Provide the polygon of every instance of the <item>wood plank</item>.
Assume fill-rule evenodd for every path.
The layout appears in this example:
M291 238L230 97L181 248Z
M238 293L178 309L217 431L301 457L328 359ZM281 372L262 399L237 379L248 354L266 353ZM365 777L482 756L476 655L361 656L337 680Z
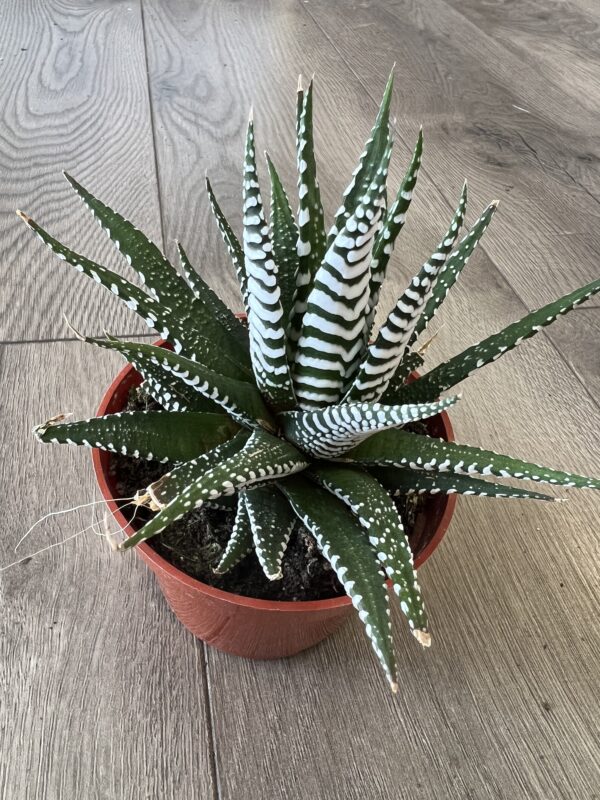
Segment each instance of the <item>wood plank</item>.
M14 213L16 207L24 210L69 245L111 267L122 269L125 263L60 174L65 168L102 199L120 210L160 242L161 235L149 111L143 37L139 0L117 3L104 0L91 4L83 0L20 3L16 0L6 0L0 11L0 99L4 120L0 144L0 171L2 175L2 195L0 199L0 279L3 289L3 307L0 322L0 341L43 339L70 336L62 317L65 312L76 327L95 334L106 328L114 332L145 332L146 327L118 301L60 262L25 227Z
M423 122L425 134L425 171L451 207L464 177L468 176L472 208L481 207L494 196L501 198L500 208L483 248L528 309L533 309L596 277L599 253L600 143L597 137L599 92L593 82L586 82L585 89L568 94L519 50L517 54L440 0L433 0L427 4L370 2L353 5L351 13L345 13L346 5L336 1L328 4L299 4L327 35L328 41L321 51L334 50L353 72L358 85L377 102L383 73L397 60L397 138L406 148L413 141L416 124ZM547 334L568 361L570 351L552 328ZM591 389L600 367L595 359L591 371L581 375ZM592 105L582 98L589 95Z
M593 794L599 750L594 735L594 675L600 649L596 626L597 541L593 521L598 515L598 497L581 493L567 504L528 505L464 499L445 545L421 574L435 628L433 651L421 653L396 620L403 689L397 701L390 697L357 622L326 643L294 659L278 662L247 662L209 650L208 661L221 797L235 799L271 796L291 798L487 798L528 797L549 800ZM204 167L215 173L226 213L239 223L239 169L247 107L253 101L261 148L267 142L288 186L293 186L293 101L296 72L318 73L317 126L319 165L326 207L331 215L373 117L373 101L348 68L347 59L360 57L338 13L341 51L336 50L297 2L205 3L193 8L183 0L167 5L151 0L146 4L151 90L158 135L157 152L167 237L180 237L202 264L205 275L230 303L236 298L233 278L202 196L201 178ZM541 336L470 380L454 418L460 439L575 469L599 473L598 455L590 431L598 430L599 412L545 336ZM479 254L442 315L445 333L428 353L432 364L524 313L524 304L484 253ZM426 174L382 303L389 306L414 266L434 247L449 206ZM372 88L387 70L387 32L377 23L372 36L383 41L383 58L367 70ZM360 4L346 13L349 27L372 23L373 4ZM417 135L413 110L399 124L405 158L408 134ZM585 317L574 316L569 341L586 331ZM474 205L487 199L482 171ZM328 12L332 4L310 4L312 13ZM456 167L443 166L457 187ZM398 180L403 166L396 161L391 179ZM375 39L361 44L377 55ZM592 368L584 363L575 367L584 373Z
M211 743L206 710L203 647L174 620L151 575L141 561L112 553L103 539L90 532L0 574L0 728L1 732L0 797L4 800L87 798L107 800L139 800L143 797L171 800L204 800L214 795L211 774ZM85 448L39 445L31 434L32 425L68 409L83 417L95 410L102 392L122 362L114 353L95 351L78 343L3 345L0 351L0 379L3 386L22 387L6 393L0 412L3 457L0 469L4 521L0 549L0 567L14 561L14 546L31 524L49 511L73 507L99 498L92 472L90 454ZM103 517L101 505L93 516L89 507L41 526L19 550L24 555L64 538Z
M576 98L595 114L598 110L597 99L600 92L600 76L598 72L598 42L600 31L600 17L598 5L585 0L521 0L517 4L503 0L494 0L483 5L473 0L462 2L455 0L444 0L447 4L493 39L543 74L544 78L559 86L561 91ZM582 84L587 90L581 93Z

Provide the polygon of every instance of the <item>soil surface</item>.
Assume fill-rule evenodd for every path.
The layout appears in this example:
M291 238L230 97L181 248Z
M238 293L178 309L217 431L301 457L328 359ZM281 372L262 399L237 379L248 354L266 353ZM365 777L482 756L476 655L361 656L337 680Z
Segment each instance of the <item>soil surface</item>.
M215 510L202 507L191 512L148 542L161 556L188 575L216 588L254 598L292 601L324 599L344 595L343 589L330 565L319 551L315 539L300 522L292 533L282 563L283 579L270 582L264 575L255 553L251 553L225 575L215 575L212 570L219 560L231 534L235 513L231 510ZM171 469L171 465L139 460L116 454L110 461L117 477L117 497L130 497ZM400 497L397 504L410 539L420 499L410 499L408 503ZM132 390L126 410L159 409L161 408L139 390ZM137 530L154 515L148 510L137 506L133 527ZM133 511L130 506L123 511L130 519Z

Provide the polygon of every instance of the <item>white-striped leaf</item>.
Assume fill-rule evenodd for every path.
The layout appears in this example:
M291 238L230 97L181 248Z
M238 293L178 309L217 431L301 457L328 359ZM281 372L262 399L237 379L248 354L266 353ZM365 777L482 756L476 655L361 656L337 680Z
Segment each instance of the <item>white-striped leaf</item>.
M419 405L387 406L376 403L350 403L330 406L314 411L290 411L279 416L286 437L316 458L338 458L367 438L384 429L396 427L432 416L451 406L457 401L459 397L452 397L434 403Z
M194 387L189 385L172 373L165 370L161 364L146 357L139 359L136 355L135 360L131 362L143 379L142 390L155 400L165 411L184 412L189 411L218 413L224 415L228 412L214 401L199 393Z
M280 291L280 299L285 327L287 328L294 300L299 263L297 251L298 230L288 198L274 164L267 154L267 160L271 182L270 232L273 249L274 260L277 268L277 280Z
M401 361L389 382L387 391L383 396L383 401L385 401L388 395L392 396L403 387L410 375L417 370L424 364L424 360L418 351L407 352Z
M346 459L372 467L403 467L435 473L453 473L459 475L479 475L521 479L574 487L600 489L600 480L549 468L492 451L432 438L403 430L388 430L380 433L363 442L346 455Z
M349 217L326 254L318 270L309 295L300 338L297 345L293 376L297 399L301 408L312 408L336 402L342 397L348 385L350 371L363 347L364 315L369 301L370 261L374 237L380 226L384 204L385 171L391 154L388 148L376 177L353 215Z
M370 299L365 328L365 341L367 341L372 327L379 300L381 286L385 278L389 261L392 254L397 237L404 226L418 176L419 169L421 164L423 147L423 134L420 130L410 163L395 199L385 215L382 227L377 236L374 244L371 265Z
M181 518L188 512L220 497L230 495L255 483L273 480L298 472L307 466L307 461L292 445L257 428L251 435L243 449L222 460L219 453L218 463L206 469L203 456L197 459L197 465L191 464L188 472L183 464L153 484L148 494L154 506L161 509L142 529L121 544L120 549L128 549L160 533L171 523Z
M83 337L86 342L103 348L119 351L142 375L147 365L161 369L165 373L182 382L201 395L221 406L235 421L247 427L255 427L259 424L274 427L271 415L255 385L217 374L203 365L160 347L139 342L125 342L110 336L105 339Z
M244 173L244 251L247 280L248 321L250 342L250 352L255 379L260 392L277 411L295 407L295 400L287 358L284 321L277 278L277 270L273 257L273 247L264 214L256 167L253 122L250 118L247 132Z
M379 399L388 386L389 382L406 353L410 338L418 319L420 312L432 293L436 278L443 266L455 242L464 219L467 201L467 186L465 182L455 214L449 227L436 250L424 264L400 297L381 328L374 343L368 347L366 356L346 397L347 401L367 401Z
M485 209L480 217L460 242L457 248L448 258L437 278L431 295L420 315L409 341L409 347L415 342L418 337L425 329L428 323L433 317L467 264L470 257L486 230L497 208L498 202L494 201Z
M211 310L196 300L174 310L151 297L143 290L116 273L77 253L56 240L27 215L19 212L20 216L30 228L58 257L110 291L140 316L149 327L158 331L162 337L172 343L176 351L185 353L188 357L196 359L223 373L235 377L241 373L251 375L247 347L233 339L228 331L221 326Z
M247 556L254 548L252 533L250 523L243 499L244 491L238 492L238 500L236 514L231 535L224 551L218 564L214 569L215 574L225 574Z
M250 367L248 332L247 328L242 322L221 299L207 284L192 265L182 245L176 242L183 273L197 300L205 305L221 326L233 337L240 348L243 355L248 357L244 361Z
M298 193L299 197L297 254L299 263L293 307L289 321L288 336L292 353L300 334L308 296L317 270L320 265L326 249L326 239L323 209L320 194L314 150L313 121L313 84L311 80L306 92L298 91L297 142Z
M375 477L358 468L341 467L333 464L321 464L311 469L310 476L344 502L351 510L367 533L369 542L372 546L384 572L391 582L395 593L399 599L402 612L406 616L412 633L423 646L430 646L431 639L428 629L427 619L410 547L399 513L389 495Z
M176 498L201 475L220 466L223 462L239 453L248 443L250 436L249 431L241 430L234 437L217 445L208 451L197 454L191 459L179 464L139 492L137 496L140 504L147 504L155 511L163 508ZM220 494L203 500L210 500L215 501L219 498ZM224 492L225 497L234 492Z
M393 691L398 689L389 612L389 598L385 581L364 531L349 509L341 502L332 499L328 492L299 476L281 482L280 487L307 529L313 534L321 551L332 567L357 611Z
M194 299L193 294L183 279L155 245L140 231L133 224L95 197L68 174L63 174L74 189L133 269L137 272L141 280L156 300L169 308L186 313L190 302Z
M248 313L247 292L247 277L245 267L245 262L243 248L224 215L213 191L212 186L208 177L206 177L205 182L211 208L220 232L229 254L235 269L246 314Z
M527 315L520 320L509 325L501 331L474 345L440 365L414 382L402 388L397 395L401 402L421 402L437 397L440 393L462 381L478 369L498 358L555 321L558 317L567 313L600 291L600 278Z
M86 446L143 459L178 462L189 460L234 436L240 428L224 414L186 412L148 411L131 411L112 414L74 422L49 421L34 428L34 433L41 442L64 443Z
M442 494L458 494L505 498L545 500L553 502L557 498L537 492L526 490L454 473L443 473L427 472L414 470L409 467L372 469L371 471L375 476L394 497L405 495Z
M390 104L393 90L393 71L388 79L380 105L375 123L366 142L357 167L354 172L350 183L344 192L342 205L338 210L334 223L328 235L327 247L331 246L337 235L344 226L348 218L355 212L363 197L375 179L379 169L383 169L385 179L387 175L387 164L384 160L385 154L391 147L389 119Z
M283 494L274 486L267 484L244 491L241 496L250 522L254 546L260 564L266 577L271 581L281 579L283 575L281 567L284 554L297 518Z

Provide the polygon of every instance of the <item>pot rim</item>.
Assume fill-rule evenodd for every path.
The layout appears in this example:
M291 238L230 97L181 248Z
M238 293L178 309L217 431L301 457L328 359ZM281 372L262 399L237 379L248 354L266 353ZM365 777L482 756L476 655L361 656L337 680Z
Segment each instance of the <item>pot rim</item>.
M195 593L201 593L216 600L234 605L274 612L309 612L331 610L352 605L348 595L328 599L301 601L279 600L268 600L249 597L213 587L190 576L161 557L148 543L144 542L135 547L156 573L162 573ZM107 477L111 456L110 452L92 448L93 467L100 491L113 517L126 536L131 536L134 532L127 519L118 506L109 485ZM455 493L444 496L446 505L441 518L430 540L415 560L415 568L420 567L431 555L441 542L453 516L457 498ZM122 368L104 393L95 416L102 416L116 411L111 408L114 396L124 385L134 386L139 375L130 363ZM444 410L440 415L446 437L450 441L454 441L454 434L450 419ZM153 343L158 346L163 346L167 343L163 338Z

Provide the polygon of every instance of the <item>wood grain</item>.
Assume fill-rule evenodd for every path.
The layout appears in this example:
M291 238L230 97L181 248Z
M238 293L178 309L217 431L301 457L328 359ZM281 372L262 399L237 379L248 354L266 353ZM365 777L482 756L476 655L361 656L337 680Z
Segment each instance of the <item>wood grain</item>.
M0 276L3 304L0 319L0 341L45 339L70 336L62 318L64 312L78 329L98 334L105 328L115 333L145 332L145 326L114 297L59 261L26 228L13 212L20 207L68 245L113 268L122 269L125 263L60 174L65 168L104 201L123 211L159 243L161 236L139 0L124 2L73 0L6 0L0 7L0 104L4 114L0 141L0 173L3 179L0 200Z
M289 798L553 798L594 796L598 755L592 699L600 649L596 625L597 546L593 521L598 513L598 498L580 494L564 506L464 501L444 547L421 573L436 628L433 652L421 654L396 620L403 687L398 702L389 697L358 623L350 625L329 642L293 660L271 663L245 662L209 650L208 659L220 792L223 798L282 796ZM165 4L146 2L152 102L158 131L157 150L167 237L181 236L202 261L206 276L228 299L235 297L226 260L214 231L202 224L208 215L200 178L204 167L219 168L222 203L235 222L239 221L238 172L247 105L253 101L261 145L268 144L289 187L293 185L292 102L296 73L316 71L319 168L326 206L331 213L373 117L372 86L383 81L388 64L374 40L388 41L396 30L386 2L353 4L342 22L341 4L310 4L309 14L297 3ZM591 310L573 316L557 342L540 337L475 377L465 387L465 398L454 416L462 440L585 471L599 472L597 449L587 431L598 429L598 409L555 348L581 345L572 365L589 388L599 372L584 346ZM487 254L481 251L440 318L447 328L428 356L435 363L522 314L527 303ZM389 307L413 267L433 246L450 208L431 174L425 175L382 305ZM475 153L470 160L480 185L475 187L475 206L490 197L485 165ZM338 50L313 21L311 14L339 22L342 45ZM405 158L408 150L402 127L415 135L420 120L417 96L399 126ZM349 67L360 49L368 81L367 91ZM568 263L561 280L579 281L582 271ZM408 60L399 71L402 86L414 83ZM443 185L456 179L447 156L440 166L448 172ZM350 39L345 27L356 27L356 39ZM403 165L395 164L392 178L397 180ZM392 34L382 31L382 19L392 27ZM240 50L240 36L253 45ZM194 209L183 217L177 208Z
M207 168L225 211L239 230L241 157L247 112L253 102L260 146L268 147L291 194L294 186L293 123L297 72L316 73L316 133L323 198L331 217L368 132L389 66L397 59L397 150L390 181L398 182L420 123L426 124L426 167L381 303L385 310L439 238L465 173L471 181L471 218L494 195L504 199L493 228L431 330L444 329L426 356L431 366L576 284L597 276L599 175L597 41L598 9L590 0L459 3L454 0L331 0L321 3L292 0L142 0L7 1L0 11L0 96L6 124L0 136L0 168L8 177L0 197L1 341L65 337L59 318L63 309L86 331L138 332L133 316L79 276L73 277L18 226L12 208L19 204L67 241L115 266L119 261L58 177L64 166L161 242L160 202L168 251L179 238L206 278L234 308L240 305L235 279L206 202L202 177ZM101 539L86 534L0 576L0 800L256 799L477 800L598 800L597 678L600 670L598 496L572 491L563 505L463 498L447 539L420 574L435 634L432 651L421 652L394 614L403 685L396 700L389 694L357 621L320 646L286 662L250 662L203 649L171 617L149 574L133 559L116 559ZM469 380L453 417L459 440L582 472L600 474L597 441L599 426L598 304L592 302ZM0 346L2 453L0 479L5 505L0 566L7 563L22 532L46 511L87 502L95 494L88 454L79 449L36 446L30 426L60 409L89 414L119 363L112 355L65 341ZM90 508L35 532L22 552L29 552L91 523Z
M593 81L585 81L586 90L565 92L563 84L556 84L530 50L509 48L502 39L492 37L461 13L442 1L390 3L372 2L344 4L335 1L327 4L298 4L327 36L327 47L343 59L363 92L373 97L373 114L380 91L371 77L383 72L397 60L397 138L407 147L413 141L415 125L423 122L425 134L424 169L435 188L448 201L448 214L464 177L469 177L471 208L480 208L493 197L501 198L500 209L482 247L529 311L597 277L600 252L599 215L600 181L599 94ZM569 82L568 61L557 45L555 61L562 66L565 82ZM552 43L552 31L561 24L547 25L540 21L540 38ZM568 360L569 352L552 327L546 333ZM600 368L598 360L582 377L591 387ZM517 18L522 4L511 4Z
M203 800L212 797L211 742L205 699L205 680L202 645L184 630L169 611L150 573L138 559L114 555L104 539L90 532L0 574L0 799L5 800L72 800L137 800L160 797L170 800ZM4 522L0 547L0 567L15 560L14 546L29 527L46 512L73 507L99 498L92 472L90 453L84 448L39 445L30 433L33 425L60 411L71 410L80 417L94 412L102 392L122 362L115 354L95 352L78 342L2 346L0 379L3 386L23 388L5 393L0 414L3 454L0 475ZM37 529L18 551L24 555L61 540L96 521L102 529L103 505L57 518Z

